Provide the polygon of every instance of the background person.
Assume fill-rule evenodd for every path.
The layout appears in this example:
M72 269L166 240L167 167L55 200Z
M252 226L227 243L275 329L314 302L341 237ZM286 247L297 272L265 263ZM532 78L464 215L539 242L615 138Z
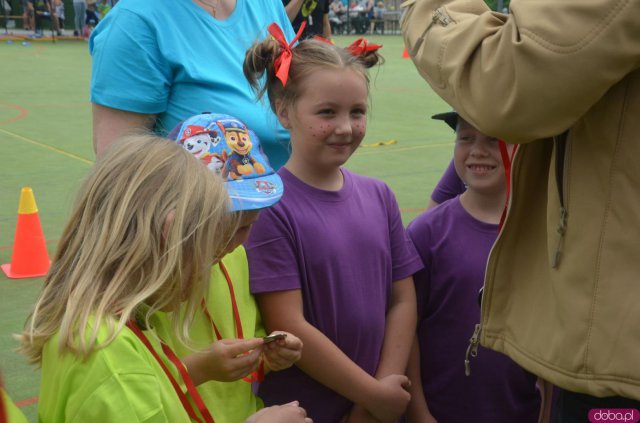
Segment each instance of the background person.
M302 22L308 22L300 38L305 39L318 35L328 40L332 39L332 28L329 18L330 6L331 0L282 0L290 20L296 33L298 32Z
M506 354L529 371L559 386L557 422L584 422L593 408L640 408L640 368L636 364L640 343L637 333L640 266L637 255L640 232L640 169L634 159L640 155L639 127L640 101L640 39L637 35L640 13L640 2L602 0L545 4L521 0L511 1L509 16L490 11L482 0L416 0L408 3L402 24L406 45L420 73L451 106L482 132L521 144L515 157L512 174L512 195L503 231L493 247L487 267L479 339L482 345Z
M242 73L242 65L246 49L257 39L263 38L270 23L277 22L292 39L294 34L281 2L266 0L160 0L152 2L121 0L93 31L90 43L92 61L91 100L93 104L94 149L98 155L117 136L133 129L148 128L161 135L168 132L186 116L191 116L206 111L226 113L244 120L260 137L265 151L276 169L287 160L289 134L278 122L266 103L257 102Z
M236 216L239 222L229 243L225 248L223 257L212 267L210 283L200 308L196 311L190 333L194 345L186 346L171 333L169 315L164 315L159 330L163 339L168 340L176 352L186 363L189 372L199 373L196 377L204 380L197 388L216 422L241 422L264 407L262 400L254 394L252 383L261 381L265 372L281 370L289 367L299 359L302 352L302 341L289 332L285 339L270 343L262 348L256 348L255 338L261 338L266 334L258 308L249 288L249 273L246 251L242 245L261 210L278 202L282 195L282 181L270 166L256 134L234 117L218 114L200 114L184 120L168 135L215 173L225 173L217 159L231 156L234 152L229 143L225 142L224 128L234 127L246 133L250 143L249 157L262 165L262 171L246 172L241 179L237 180L228 175L224 178L227 191L232 199L230 210ZM263 184L265 189L255 190L257 183ZM194 355L193 348L199 350Z

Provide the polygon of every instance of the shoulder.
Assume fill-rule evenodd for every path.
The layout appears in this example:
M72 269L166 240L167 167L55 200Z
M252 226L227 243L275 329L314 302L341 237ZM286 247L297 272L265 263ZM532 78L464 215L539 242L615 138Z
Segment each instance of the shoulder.
M389 186L383 181L376 178L355 173L347 169L343 168L343 173L346 178L350 178L357 189L371 190L377 192L381 194L395 196L393 192Z
M445 201L432 209L426 211L417 216L412 222L410 222L407 228L408 233L413 237L416 233L420 233L426 231L430 231L433 226L443 227L445 222L454 219L455 212L459 207L459 201L457 196L453 198Z

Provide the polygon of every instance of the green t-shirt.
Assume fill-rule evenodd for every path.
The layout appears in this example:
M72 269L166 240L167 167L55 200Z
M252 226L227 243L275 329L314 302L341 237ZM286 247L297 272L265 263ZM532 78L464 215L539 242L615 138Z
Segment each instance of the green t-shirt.
M13 402L3 389L0 389L0 401L3 401L6 413L7 423L29 423L24 415Z
M251 383L240 380L233 382L224 382L212 381L201 384L197 388L216 423L236 423L245 421L248 417L263 407L262 401L253 393ZM245 249L240 246L221 260L227 270L232 282L244 338L262 337L265 333L255 301L250 292L248 265ZM211 278L206 301L208 310L223 338L238 338L235 325L229 287L220 266L216 265L212 269ZM203 312L197 312L190 334L197 348L202 348L218 340L209 320ZM164 322L155 329L180 358L194 352L179 343L171 333L168 318L164 315Z
M165 422L170 423L191 422L168 378L156 360L144 345L130 329L125 327L112 343L104 348L94 351L85 362L70 353L60 354L58 346L59 338L58 333L45 344L43 351L41 384L38 411L40 422L73 422L77 423L106 422L128 423L137 422ZM161 348L151 331L144 331L148 339L180 384L182 381L174 365L165 358ZM100 328L98 340L106 339L106 326Z

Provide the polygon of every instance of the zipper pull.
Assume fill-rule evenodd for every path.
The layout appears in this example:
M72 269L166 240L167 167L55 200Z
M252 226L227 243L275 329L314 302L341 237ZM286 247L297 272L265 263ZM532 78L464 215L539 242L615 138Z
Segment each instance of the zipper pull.
M477 352L479 344L479 337L481 330L481 324L476 324L475 327L474 332L472 336L469 341L469 345L466 351L465 356L465 375L469 377L471 373L470 362L470 357L477 358Z
M552 259L552 268L557 268L559 264L561 257L562 250L564 237L566 229L567 212L563 205L560 208L560 218L558 224L557 231L558 235L558 239L555 253Z
M432 24L438 23L439 24L443 26L447 26L450 22L451 24L451 19L447 13L442 9L444 8L439 8L434 11L432 18Z

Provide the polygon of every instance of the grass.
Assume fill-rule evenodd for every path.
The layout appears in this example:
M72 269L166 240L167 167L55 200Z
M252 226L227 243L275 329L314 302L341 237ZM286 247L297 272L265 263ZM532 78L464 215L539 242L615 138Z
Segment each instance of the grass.
M94 159L91 138L91 108L89 100L90 59L87 44L82 42L33 42L25 47L18 41L10 43L0 39L0 62L3 66L0 81L0 199L0 263L10 262L20 191L23 186L33 187L43 229L52 256L78 185ZM428 116L450 109L419 76L410 60L402 58L403 45L400 36L370 37L370 42L382 43L386 64L371 71L371 111L367 134L362 147L347 164L351 170L385 180L396 193L405 224L413 219L425 206L431 191L451 157L453 134L442 122L432 121ZM37 406L34 402L38 394L39 372L14 350L18 345L11 335L19 332L41 287L42 278L11 280L0 274L0 365L6 390L31 421L37 421ZM348 45L354 37L336 37L337 45ZM393 145L372 146L394 139Z

